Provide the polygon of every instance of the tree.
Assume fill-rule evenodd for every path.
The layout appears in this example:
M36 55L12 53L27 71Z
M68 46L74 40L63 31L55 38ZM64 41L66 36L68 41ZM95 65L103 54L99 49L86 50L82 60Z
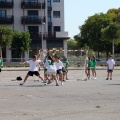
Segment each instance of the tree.
M69 39L68 41L67 39L67 46L68 48L66 49L73 50L74 50L78 48L77 43L78 42L73 39Z
M101 13L100 14L96 14L92 16L89 17L82 26L79 27L80 30L79 39L77 38L78 43L81 47L85 46L89 46L89 48L95 50L93 51L98 51L98 57L99 55L99 51L102 51L106 49L106 45L105 47L106 44L103 40L102 42L101 35L101 29L106 27L112 22L112 18L109 15Z
M115 23L111 23L107 28L102 29L102 36L103 40L108 42L112 43L112 47L113 59L114 57L114 44L117 45L120 43L120 23L114 22Z
M8 46L12 43L13 34L13 30L12 29L5 26L0 26L0 45L1 57L2 55L2 48L4 48Z
M16 51L16 55L21 57L21 61L22 61L23 55L24 52L28 52L29 50L31 41L29 32L22 32L14 31L13 39L12 46L15 50Z

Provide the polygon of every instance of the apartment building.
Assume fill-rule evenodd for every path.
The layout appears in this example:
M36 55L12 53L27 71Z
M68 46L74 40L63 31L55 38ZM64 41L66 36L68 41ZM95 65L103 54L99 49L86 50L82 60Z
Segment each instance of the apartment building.
M54 49L52 48L58 49L62 49L67 50L67 46L68 32L65 32L64 23L64 0L0 0L0 25L5 25L17 30L21 31L29 31L32 41L30 45L30 50L29 52L24 54L25 59L29 59L32 55L34 53L40 49L46 50L47 49ZM10 46L5 49L3 49L3 58L7 58L8 62L11 58L15 58L15 50L12 49L11 46ZM66 51L65 53L64 51L64 55L67 55Z

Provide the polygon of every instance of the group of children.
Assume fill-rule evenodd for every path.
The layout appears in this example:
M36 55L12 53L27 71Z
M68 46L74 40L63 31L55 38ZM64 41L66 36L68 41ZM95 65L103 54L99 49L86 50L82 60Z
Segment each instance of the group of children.
M30 65L29 71L28 72L24 79L24 81L19 85L23 85L26 81L29 76L31 76L35 75L40 78L45 85L50 84L51 82L50 80L52 79L56 81L56 86L59 86L58 81L59 80L61 80L61 85L63 85L63 81L65 80L65 77L67 81L68 79L68 75L67 77L68 69L68 64L69 64L66 57L64 55L62 60L61 61L58 55L50 56L46 56L46 59L43 61L37 59L40 57L40 53L39 55L34 55L32 60L31 60L24 62L20 63L22 64L26 64L26 63ZM87 77L85 80L90 79L97 79L96 76L96 66L97 62L96 61L95 56L90 56L90 58L87 54L86 56L85 63L85 73ZM110 55L108 60L107 63L107 76L106 80L112 80L112 73L114 69L115 63L114 59L113 59L112 55ZM40 70L37 66L39 65L37 64L42 64L44 68L44 77L41 76L39 72ZM3 66L3 61L1 57L0 55L0 73ZM92 74L91 72L92 70Z
M85 80L90 79L96 79L96 66L97 62L96 61L95 56L90 56L90 58L87 54L86 56L85 63L85 73L87 77ZM92 77L90 72L90 71L92 71Z
M87 77L85 80L90 79L97 79L96 76L96 66L97 62L96 61L95 56L90 56L90 58L87 54L86 56L85 63L85 73ZM114 69L115 63L114 59L113 59L112 55L110 55L108 60L107 61L107 76L106 80L110 80L108 79L112 80L112 73ZM90 72L90 71L92 71L92 76Z
M66 57L64 55L62 60L61 61L58 55L50 56L46 56L46 59L44 61L38 60L36 59L38 59L40 55L36 56L37 55L34 55L32 60L27 61L20 64L24 64L28 63L30 66L30 67L29 71L25 77L23 82L19 84L22 85L26 82L26 81L29 76L31 76L35 75L39 77L45 85L50 84L51 82L50 80L52 79L56 81L56 86L59 86L58 81L59 80L61 81L61 85L63 85L64 78L66 75L66 80L68 80L67 76L68 68L68 64L69 64ZM42 64L44 68L44 77L41 76L38 70L37 64L38 66L38 64Z

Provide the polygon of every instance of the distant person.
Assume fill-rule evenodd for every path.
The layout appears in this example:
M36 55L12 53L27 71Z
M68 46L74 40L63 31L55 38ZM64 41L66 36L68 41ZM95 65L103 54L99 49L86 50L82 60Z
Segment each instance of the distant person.
M53 60L51 56L48 56L46 61L44 65L44 67L48 70L45 72L45 76L46 80L48 80L48 82L46 82L45 86L46 85L51 83L49 77L49 76L53 76L52 77L56 82L56 86L59 86L58 81L56 77L56 75L57 69Z
M0 71L1 73L1 69L3 68L3 61L1 55L0 58Z
M91 62L91 57L88 57L88 73L87 76L89 81L91 79L91 75L90 74L92 61Z
M62 69L63 75L63 80L64 80L66 76L66 80L69 80L68 77L67 73L68 75L68 67L69 63L66 57L64 55L62 60L61 60L64 66Z
M108 60L107 63L107 68L108 68L107 72L107 76L106 80L109 80L109 77L111 81L112 79L112 73L114 69L115 63L114 59L113 59L112 55L110 55Z
M55 60L55 65L57 69L57 75L58 73L60 80L61 78L61 85L63 85L63 75L62 68L64 68L64 66L62 62L60 60L59 56L55 55L57 56L54 56Z
M92 79L96 79L96 65L97 63L94 55L93 57L92 55L91 60L91 65L92 75Z
M23 85L26 81L29 76L31 76L35 75L39 77L43 82L44 80L44 78L39 74L37 65L42 63L42 64L44 63L40 60L37 60L37 56L35 55L34 55L32 60L30 60L25 62L19 63L22 64L27 64L25 63L30 64L30 68L29 71L25 77L23 83L20 83L20 85Z
M85 65L85 70L86 78L83 80L87 80L88 78L88 54L86 54L85 63L84 67Z

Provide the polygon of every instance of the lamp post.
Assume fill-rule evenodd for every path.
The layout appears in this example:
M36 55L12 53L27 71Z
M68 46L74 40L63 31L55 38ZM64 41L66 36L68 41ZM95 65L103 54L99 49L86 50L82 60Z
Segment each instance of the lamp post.
M46 23L42 22L41 27L41 37L42 47L42 51L44 49L44 45L43 38L44 37L43 34L43 27L45 24Z

